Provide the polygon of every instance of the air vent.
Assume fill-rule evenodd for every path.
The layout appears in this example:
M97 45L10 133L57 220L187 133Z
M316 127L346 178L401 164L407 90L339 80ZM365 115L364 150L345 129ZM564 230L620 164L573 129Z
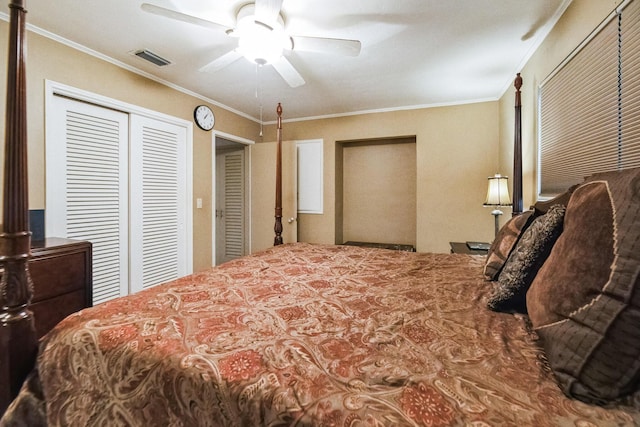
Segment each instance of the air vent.
M170 61L146 49L142 49L144 50L139 50L134 52L135 55L152 63L158 66L165 66L171 64Z

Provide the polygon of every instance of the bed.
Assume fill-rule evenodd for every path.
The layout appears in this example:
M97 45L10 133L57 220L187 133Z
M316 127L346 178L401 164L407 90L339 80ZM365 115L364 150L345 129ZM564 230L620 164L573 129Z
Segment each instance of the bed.
M281 208L276 202L274 247L204 271L72 314L37 342L29 303L26 159L24 64L22 53L24 14L21 0L11 1L11 40L7 110L7 135L2 242L4 272L0 300L0 411L8 406L0 425L59 425L194 426L198 425L437 426L463 425L616 426L640 424L640 335L636 330L640 315L639 264L640 169L596 174L550 202L540 204L509 219L493 243L488 256L407 252L365 247L281 242ZM517 118L514 166L521 177ZM519 75L516 81L516 118L519 111ZM278 105L278 142L281 143L281 109ZM276 201L281 197L280 180L276 179Z

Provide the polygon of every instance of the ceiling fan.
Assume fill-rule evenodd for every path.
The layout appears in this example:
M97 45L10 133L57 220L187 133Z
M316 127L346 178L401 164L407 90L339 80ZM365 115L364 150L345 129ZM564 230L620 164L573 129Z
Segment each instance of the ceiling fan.
M285 58L284 53L290 51L306 51L354 56L358 56L361 48L361 43L357 40L301 36L288 34L285 30L285 25L281 10L283 0L255 0L255 2L242 6L237 13L235 27L230 28L226 25L148 3L142 3L142 11L216 30L224 30L227 35L238 39L236 48L223 55L201 68L200 71L211 72L217 71L244 57L261 66L271 64L289 85L294 88L305 84L304 79L291 63Z

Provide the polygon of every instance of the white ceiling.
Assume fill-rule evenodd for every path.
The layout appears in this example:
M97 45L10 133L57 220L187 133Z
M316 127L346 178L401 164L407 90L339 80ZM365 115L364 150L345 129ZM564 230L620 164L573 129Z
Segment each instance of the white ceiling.
M297 51L287 52L287 58L304 78L306 85L291 89L271 65L259 68L243 58L215 73L202 72L197 69L235 48L237 40L226 35L223 29L209 29L141 11L142 0L25 0L28 27L50 34L169 83L197 94L205 100L259 120L261 103L265 122L274 120L276 103L282 101L285 119L337 115L368 111L380 111L498 99L512 84L515 75L547 34L571 0L284 0L282 8L286 31L293 35L356 39L363 45L358 57ZM248 0L144 0L150 3L234 27L236 11ZM148 49L173 62L162 69L131 54L138 49ZM8 12L5 3L1 11Z

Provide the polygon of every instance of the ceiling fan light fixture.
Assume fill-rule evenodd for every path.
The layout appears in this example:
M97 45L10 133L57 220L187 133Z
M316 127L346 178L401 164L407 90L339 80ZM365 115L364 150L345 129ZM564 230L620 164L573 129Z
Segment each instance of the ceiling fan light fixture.
M252 5L247 5L241 10L235 31L226 34L239 38L237 51L251 62L261 65L272 63L282 56L284 48L290 48L292 43L290 38L285 34L283 24L281 17L277 21L274 28L257 20L252 13L254 9L247 7Z
M232 28L219 22L212 21L148 3L143 3L140 8L145 12L188 23L216 30L223 29L228 36L234 39L235 48L198 69L204 72L217 72L245 56L252 64L265 65L272 65L274 69L290 87L294 88L305 84L304 79L283 53L291 50L302 51L343 55L355 57L359 55L361 50L361 42L357 40L295 35L287 35L282 10L283 0L254 0L254 2L243 5L236 13L236 25Z
M250 61L262 65L273 62L282 56L283 48L282 44L274 31L255 24L251 31L242 32L238 44L238 52Z

